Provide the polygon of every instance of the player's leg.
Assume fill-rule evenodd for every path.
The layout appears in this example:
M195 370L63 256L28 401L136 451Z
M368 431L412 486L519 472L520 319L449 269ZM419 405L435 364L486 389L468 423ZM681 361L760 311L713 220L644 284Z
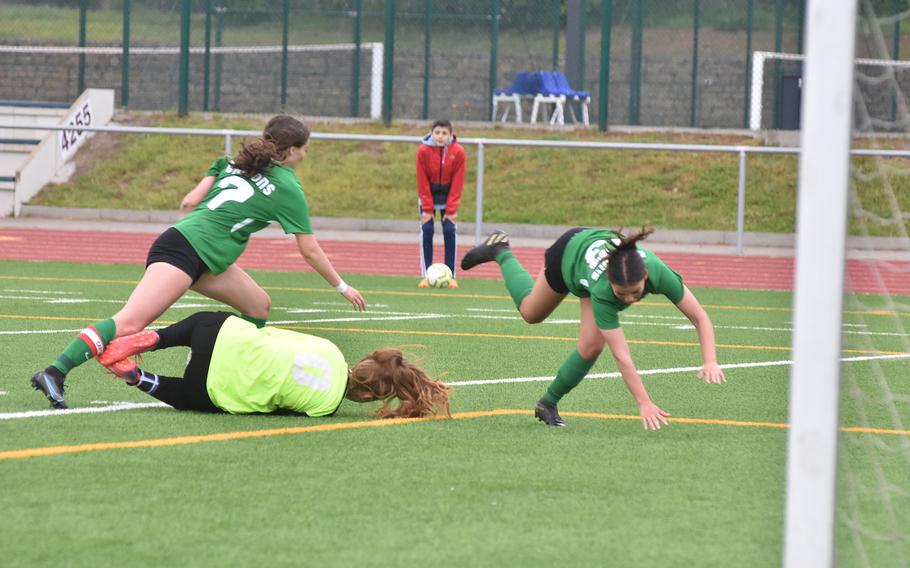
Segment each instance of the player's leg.
M271 305L271 298L245 271L235 264L231 264L224 272L216 276L208 272L202 275L190 289L208 297L222 302L238 310L242 318L255 324L259 327L263 327L268 318Z
M596 362L605 345L605 341L602 334L595 321L590 298L580 298L581 316L579 336L576 350L567 357L558 370L555 380L551 383L543 397L538 402L534 414L542 421L549 425L564 427L565 423L558 414L557 405L561 398L577 386L590 370Z
M454 280L456 274L455 259L457 247L457 236L456 223L443 216L442 227L443 225L444 247L444 254L445 264L451 269Z
M132 361L128 359L108 367L114 374L153 397L179 410L194 410L208 412L222 412L212 402L207 393L206 381L216 339L223 323L232 315L226 312L200 312L158 331L159 339L157 350L175 346L189 346L191 350L189 361L185 369L183 378L161 376L139 369Z
M85 328L47 368L34 374L30 382L36 390L42 391L55 408L66 408L63 392L63 384L65 377L73 368L102 353L109 342L119 335L128 335L141 330L168 309L190 287L191 279L187 273L173 265L161 262L148 265L145 273L123 308L111 318L99 321Z

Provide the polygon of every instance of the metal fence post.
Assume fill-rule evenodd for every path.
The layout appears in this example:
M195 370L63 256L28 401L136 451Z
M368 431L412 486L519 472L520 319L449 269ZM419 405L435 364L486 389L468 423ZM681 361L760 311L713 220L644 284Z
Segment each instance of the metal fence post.
M553 8L552 21L553 28L552 49L552 60L551 69L559 69L559 42L561 26L561 8L562 0L551 0L551 4ZM604 0L608 1L612 2L612 0ZM529 71L534 71L533 69Z
M490 58L489 87L487 95L488 108L486 116L493 117L493 108L492 97L496 87L497 73L498 45L499 22L500 10L500 0L491 0L491 45Z
M79 48L86 48L88 0L80 0L79 7ZM77 97L80 96L85 89L85 70L86 60L84 51L80 51L79 57L78 74Z
M749 128L749 112L751 104L751 86L752 64L752 45L753 17L754 11L753 0L747 0L747 24L745 66L746 70L745 77L744 107L743 122L743 128Z
M772 101L773 115L773 128L780 129L779 91L780 87L782 70L780 60L776 59L774 65L773 102ZM775 52L782 52L782 46L784 0L776 0L775 7Z
M743 254L744 226L744 219L746 180L746 150L739 150L738 175L738 195L737 218L736 249L737 254Z
M690 126L697 127L697 118L696 114L698 91L697 83L698 81L698 60L700 13L700 4L699 0L693 0L693 39L692 56L690 110Z
M225 155L230 156L233 154L232 148L233 144L232 135L229 131L225 137Z
M599 89L598 114L598 126L601 131L606 131L608 126L609 98L610 62L611 50L612 26L612 8L613 0L603 0L601 7L601 43Z
M480 244L483 233L483 205L484 183L484 142L482 139L477 142L477 167L476 200L475 225L475 244Z
M634 10L631 39L630 78L629 124L636 125L640 123L640 101L641 79L642 51L643 0L634 0Z
M282 111L286 108L287 102L288 80L288 46L289 24L289 0L283 0L282 35L282 49L281 72L281 95L280 102Z
M892 59L897 61L900 57L900 45L901 23L900 19L896 19L894 25ZM897 89L892 89L891 98L891 120L895 122L897 113L897 99L898 93ZM893 8L893 14L899 14L902 10L902 0L893 0L892 4Z
M122 45L121 68L121 106L126 108L129 104L129 59L130 37L131 0L123 0L122 23Z
M385 18L385 35L383 77L383 90L382 111L383 121L386 126L390 125L392 120L392 112L393 90L394 71L393 67L394 61L395 19L395 0L385 0L384 12Z
M183 117L188 116L189 65L190 24L191 4L191 0L181 0L180 52L178 116Z
M354 44L351 100L351 117L359 117L360 87L361 44L362 42L362 22L363 0L356 0L355 4L354 25Z
M205 41L203 81L203 111L209 111L210 82L211 41L211 22L212 0L206 0L205 5Z
M432 18L432 0L425 0L424 37L424 66L423 89L423 103L422 118L427 121L429 113L429 85L431 69L431 40Z
M222 66L223 54L217 53L215 57L215 61L214 80L215 84L214 89L213 101L214 111L221 111L221 84ZM215 6L215 47L222 47L223 15L227 9L220 1L219 5Z

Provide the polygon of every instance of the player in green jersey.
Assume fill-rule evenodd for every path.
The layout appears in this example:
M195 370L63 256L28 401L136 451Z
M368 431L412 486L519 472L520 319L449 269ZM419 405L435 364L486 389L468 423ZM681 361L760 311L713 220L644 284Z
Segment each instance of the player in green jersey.
M499 264L508 290L523 318L529 323L539 323L546 319L569 293L580 299L581 319L577 348L562 364L554 380L536 406L534 415L546 424L561 427L566 425L556 409L558 401L579 383L595 363L605 345L609 347L625 383L638 405L644 429L660 429L670 415L652 402L635 367L618 317L619 313L651 293L664 294L692 323L698 332L703 361L698 377L709 383L727 382L717 362L713 325L701 305L679 276L651 251L638 248L636 243L654 231L648 228L630 238L610 230L575 228L562 235L545 253L545 267L535 281L521 266L510 250L508 236L500 231L494 232L481 244L466 253L460 266L464 271L484 262L495 261Z
M112 317L92 324L79 333L51 365L33 375L31 385L45 395L54 408L67 408L63 392L65 377L71 369L102 353L112 338L140 332L190 289L235 308L244 318L261 326L265 324L271 307L271 297L235 262L244 250L251 234L276 221L286 233L294 234L300 253L309 265L361 312L366 307L360 293L341 279L317 241L310 226L308 204L294 170L305 157L310 131L300 120L280 114L268 122L261 137L244 146L234 159L220 158L214 162L198 185L185 197L181 205L182 218L158 237L148 253L145 273L122 309Z
M226 312L200 312L158 331L148 330L115 339L98 358L110 371L130 384L177 409L238 414L267 413L293 413L316 417L333 415L344 400L359 402L383 401L375 415L383 418L420 417L439 413L449 415L449 387L431 378L415 364L405 359L401 351L393 348L379 349L369 354L349 369L339 348L326 339L274 327L262 328ZM155 375L139 368L129 357L147 351L165 349L176 346L189 346L191 354L182 378Z

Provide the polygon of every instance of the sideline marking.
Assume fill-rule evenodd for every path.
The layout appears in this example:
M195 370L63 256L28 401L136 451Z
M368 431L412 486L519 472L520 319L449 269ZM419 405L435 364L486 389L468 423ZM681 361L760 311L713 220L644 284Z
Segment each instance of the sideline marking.
M424 330L396 330L355 328L300 325L280 325L281 328L294 330L367 333L376 334L421 335L452 337L463 337L555 341L577 341L577 337L542 336L530 335L495 334L467 332L448 332ZM775 346L732 344L716 344L716 348L755 350L792 351L792 346ZM684 347L701 347L699 342L683 342L627 339L627 344L642 345L654 345ZM0 314L0 319L62 320L69 321L93 321L88 318L76 318L57 316L37 316ZM881 355L901 355L905 353L901 351L889 351L850 349L843 348L842 352L847 353ZM174 321L156 320L147 327L158 327L175 323ZM418 317L413 319L423 319Z
M447 292L434 293L425 291L417 292L378 290L361 290L361 292L373 295L439 297L467 299L481 299L512 300L508 295L476 294L470 294ZM29 276L12 276L0 275L0 280L74 282L121 284L136 284L138 280L97 279ZM756 306L739 306L704 304L703 307L707 309L728 310L761 311L792 312L792 307ZM868 310L844 310L843 314L861 314L866 315L910 317L910 312L880 309ZM294 287L262 286L266 290L325 293L335 293L332 289L320 288ZM637 304L650 307L675 307L672 303L644 301ZM578 303L577 298L565 298L563 302Z
M226 432L211 434L140 440L20 449L0 452L0 461L120 449L164 447L306 433L357 429L446 420L446 418L429 417L427 418L400 418L324 424L311 426L245 431ZM669 417L671 423L788 429L789 425L784 423ZM459 420L494 416L531 415L534 411L522 409L493 409L495 410L464 412L452 414L452 419ZM582 412L562 412L564 416L610 420L627 420L640 421L642 417L635 415L613 414ZM866 433L910 436L910 430L898 430L852 427L840 427L840 431L854 433Z
M0 413L0 420L7 420L51 416L64 416L80 414L91 414L126 410L161 407L168 408L170 407L162 402L143 403L117 402L107 406L89 407L85 407L65 409L52 409L36 411L24 411L18 412Z
M554 375L545 376L471 380L447 382L445 384L453 387L512 383L553 381ZM792 365L794 361L788 360L741 363L718 365L723 369L753 368L758 367L785 366ZM697 372L701 370L701 366L639 370L637 374L641 376L684 373L689 372ZM841 358L841 362L857 362L877 360L903 359L910 358L910 353L870 356L847 357ZM616 378L621 377L621 372L587 374L584 379Z

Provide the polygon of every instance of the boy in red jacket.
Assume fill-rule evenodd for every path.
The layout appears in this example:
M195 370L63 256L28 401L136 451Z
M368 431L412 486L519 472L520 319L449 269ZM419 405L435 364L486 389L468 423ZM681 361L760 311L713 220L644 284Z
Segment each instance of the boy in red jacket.
M422 236L421 259L421 272L422 278L418 287L429 287L425 275L427 267L432 264L434 227L436 211L440 212L444 236L445 262L452 272L453 279L448 287L458 288L455 278L456 224L459 203L461 198L466 166L466 153L453 133L451 121L447 120L438 120L433 123L431 132L424 137L416 156L416 172L420 207Z

